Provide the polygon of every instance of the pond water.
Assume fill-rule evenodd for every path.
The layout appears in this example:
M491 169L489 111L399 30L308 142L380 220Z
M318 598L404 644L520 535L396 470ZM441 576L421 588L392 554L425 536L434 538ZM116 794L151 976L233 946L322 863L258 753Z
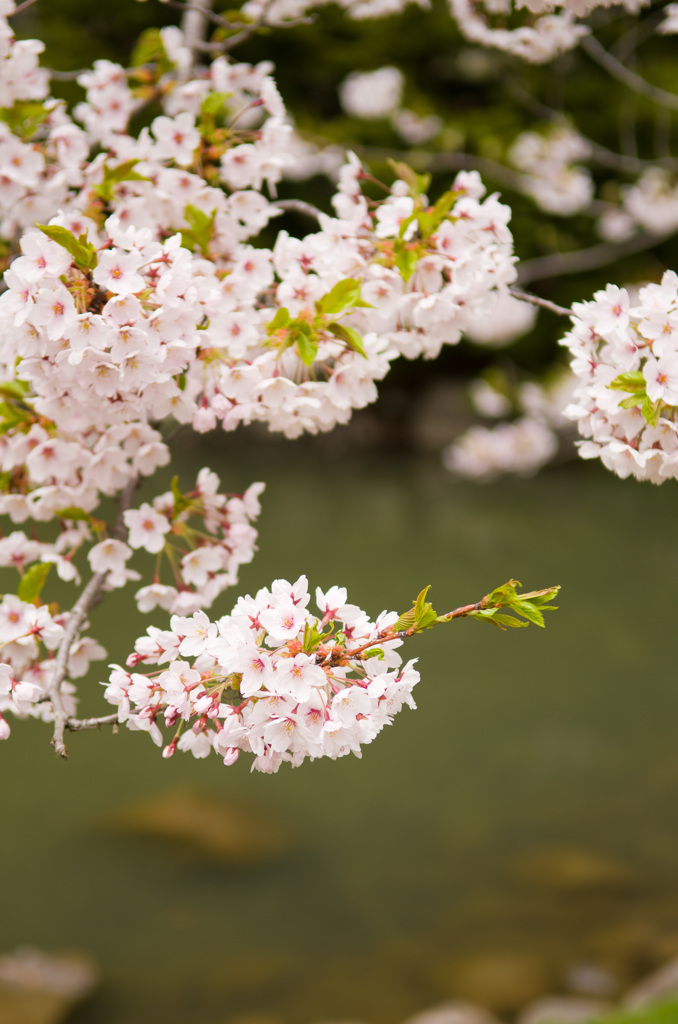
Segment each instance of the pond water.
M421 1008L474 987L462 974L473 958L512 957L543 972L545 987L560 988L574 963L600 964L622 980L678 948L678 681L675 670L677 544L675 488L620 482L594 465L568 467L528 481L503 481L481 487L454 482L432 461L370 455L321 459L315 450L294 445L245 450L228 437L204 453L184 452L182 483L209 461L233 491L256 479L267 480L258 558L241 573L243 592L306 571L312 587L341 583L368 612L405 607L426 583L439 611L477 599L512 575L530 588L562 583L561 607L545 628L500 632L475 621L459 621L410 642L422 674L415 713L405 709L363 755L263 775L250 774L244 758L233 768L180 755L165 763L147 737L124 732L71 735L69 762L56 762L44 726L20 722L0 751L4 782L0 794L0 948L85 949L101 964L104 986L73 1018L80 1024L208 1024L350 1020L395 1024ZM258 865L235 867L116 830L116 816L129 805L164 794L180 785L230 800L277 824L290 838L289 852ZM129 595L116 595L94 615L113 660L123 660L135 631ZM217 613L229 610L233 597L226 594ZM104 713L92 697L87 709Z

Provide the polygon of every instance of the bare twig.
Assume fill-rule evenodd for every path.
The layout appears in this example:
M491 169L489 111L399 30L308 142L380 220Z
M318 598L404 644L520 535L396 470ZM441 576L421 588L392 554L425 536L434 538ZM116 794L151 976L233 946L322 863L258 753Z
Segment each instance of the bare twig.
M185 6L181 24L185 45L191 53L191 63L180 71L179 78L180 83L188 81L193 72L196 57L204 40L211 10L211 0L189 0Z
M265 25L267 16L274 0L267 0L259 16L256 21L244 27L237 33L224 41L223 49L226 53L247 39Z
M664 90L649 83L641 76L624 65L603 47L594 36L586 36L580 41L580 45L591 58L602 67L613 77L633 91L650 99L657 104L671 109L678 110L678 95Z
M618 243L601 243L588 248L561 253L555 253L529 260L518 265L518 281L522 285L538 280L583 272L605 266L629 255L646 250L662 242L668 235L659 235L641 232L628 240Z
M72 722L77 721L67 716L62 699L61 686L67 674L68 668L68 661L72 647L78 638L80 630L89 613L102 598L102 588L107 573L98 573L91 577L71 611L55 660L54 673L49 689L49 694L55 714L52 744L58 756L67 759L67 752L64 740L64 732L66 728L73 728ZM111 535L118 539L124 539L126 535L124 523L124 512L130 507L135 489L138 483L138 477L134 476L122 490L116 522L111 531Z
M67 759L67 752L63 737L68 717L65 711L61 691L61 686L67 672L68 660L71 649L79 634L80 629L89 612L100 599L101 588L107 573L97 573L91 578L71 611L67 625L56 656L53 678L50 687L50 696L55 714L52 744L58 756Z
M20 4L7 16L12 17L33 5L38 0L24 0L24 2Z
M89 730L109 725L116 725L119 721L117 712L106 716L84 719L68 718L66 722L66 728L73 731Z
M319 221L322 211L311 204L301 200L291 200L279 200L274 203L275 207L286 212L291 212L298 213L309 218Z
M572 311L568 309L541 297L523 291L517 288L509 288L510 294L517 299L545 309L558 315L568 317L572 315Z
M652 158L646 159L628 153L618 153L585 136L576 128L577 133L589 147L592 161L602 166L632 174L639 173L651 166L659 165L670 169L678 167L678 159L666 155L656 159ZM562 112L547 105L533 96L514 80L507 78L506 88L512 98L524 108L532 113L535 117L571 128L571 122Z

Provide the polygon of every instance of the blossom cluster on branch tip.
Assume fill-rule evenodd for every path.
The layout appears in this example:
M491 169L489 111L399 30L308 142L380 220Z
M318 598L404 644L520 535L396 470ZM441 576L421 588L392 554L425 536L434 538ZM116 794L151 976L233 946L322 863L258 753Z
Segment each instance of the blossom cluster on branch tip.
M147 731L168 758L178 749L203 759L213 750L230 766L242 752L254 754L253 769L274 772L284 761L299 765L307 758L338 757L352 752L360 757L362 744L369 743L405 704L415 708L411 693L420 676L412 660L404 665L397 651L403 640L388 637L399 616L383 612L374 623L356 606L348 603L344 587L315 592L320 615L308 610L310 596L304 575L293 584L281 579L251 597L240 597L231 613L212 623L202 610L190 616L172 616L169 631L152 627L137 642L128 663L130 670L114 665L105 692L106 699L118 707L118 719L131 729ZM142 674L139 667L166 663L169 667ZM169 742L164 742L167 730L173 731Z
M577 421L580 434L587 439L579 443L579 454L584 458L600 458L605 466L620 476L660 483L669 478L678 478L678 274L667 270L659 284L649 284L640 289L634 303L626 289L611 285L595 294L592 301L573 304L573 328L561 341L571 352L573 371L578 381L573 400L565 414Z

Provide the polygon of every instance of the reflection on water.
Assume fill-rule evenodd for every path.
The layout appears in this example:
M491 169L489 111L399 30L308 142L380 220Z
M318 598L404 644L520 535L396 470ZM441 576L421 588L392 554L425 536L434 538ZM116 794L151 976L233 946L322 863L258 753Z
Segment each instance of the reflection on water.
M497 1005L517 1000L501 977L531 992L561 987L576 964L596 964L621 981L678 950L677 684L673 666L674 584L678 562L674 489L622 482L590 466L477 488L451 481L435 464L376 457L337 459L315 472L316 457L292 446L238 456L234 440L225 449L185 455L186 484L204 459L236 490L257 478L267 479L259 558L241 574L243 591L306 571L312 586L347 585L350 599L371 611L405 606L426 583L440 611L474 599L513 575L530 587L562 583L561 609L542 630L502 632L465 620L411 641L422 671L415 713L403 711L362 757L307 765L270 777L250 774L244 761L231 768L181 755L165 763L147 737L125 733L73 735L69 763L55 763L43 726L21 723L0 750L5 782L0 793L1 945L84 949L99 961L106 981L99 995L75 1016L79 1024L137 1024L159 1018L167 1024L353 1019L388 1024L450 995L487 995ZM149 838L118 826L130 807L182 787L251 811L291 838L274 857L236 865L175 842L170 832ZM93 616L113 660L122 660L135 633L128 594L117 594Z

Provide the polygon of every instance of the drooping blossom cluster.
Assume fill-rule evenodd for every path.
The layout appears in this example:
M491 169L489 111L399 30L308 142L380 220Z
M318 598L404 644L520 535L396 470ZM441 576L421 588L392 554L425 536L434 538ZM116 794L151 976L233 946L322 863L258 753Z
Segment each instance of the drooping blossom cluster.
M468 40L483 46L494 47L533 63L544 63L577 46L581 38L589 34L589 28L575 19L588 15L597 7L621 6L634 14L650 0L449 0L451 9L463 34Z
M678 478L678 274L667 270L659 284L649 284L639 290L637 301L632 304L628 290L611 285L596 293L592 301L573 304L573 327L561 342L570 349L573 371L579 381L573 401L566 410L568 417L577 420L580 434L587 439L579 444L579 454L584 458L600 458L605 466L620 476L660 483L669 478Z
M49 693L56 667L55 652L63 638L70 613L52 614L46 605L38 606L7 593L0 602L0 741L10 736L10 725L4 716L8 712L19 718L33 717L52 722L55 714ZM101 660L107 653L93 638L82 636L70 648L66 664L69 680L86 676L91 660ZM66 681L61 684L62 701L68 714L74 714L76 709L75 688L72 682Z
M404 705L415 707L411 691L420 678L411 661L404 664L397 650L403 640L393 636L398 619L397 613L382 613L374 623L356 605L348 604L346 590L338 587L315 593L320 614L312 614L306 576L292 584L280 579L254 596L240 597L231 613L213 622L200 610L189 616L172 616L169 631L150 627L128 660L129 670L114 665L105 692L106 699L118 707L118 719L131 729L147 731L168 758L178 749L203 759L213 750L230 766L242 752L254 754L253 769L274 773L284 761L299 766L306 758L339 757L351 752L360 757L362 745L370 742ZM157 665L164 666L144 673L139 669Z
M158 606L172 613L192 614L200 609L209 608L224 589L237 583L239 566L250 562L256 549L257 534L252 522L260 512L259 497L265 486L261 483L251 485L242 495L228 496L219 492L220 482L216 474L206 467L199 472L195 488L186 494L180 492L176 483L171 491L124 513L123 519L128 532L128 552L111 548L113 573L119 571L133 548L157 555L154 581L136 591L136 600L139 611L148 612ZM172 583L162 582L160 570L164 559ZM120 545L119 541L111 539L102 544ZM93 564L94 571L103 571Z

